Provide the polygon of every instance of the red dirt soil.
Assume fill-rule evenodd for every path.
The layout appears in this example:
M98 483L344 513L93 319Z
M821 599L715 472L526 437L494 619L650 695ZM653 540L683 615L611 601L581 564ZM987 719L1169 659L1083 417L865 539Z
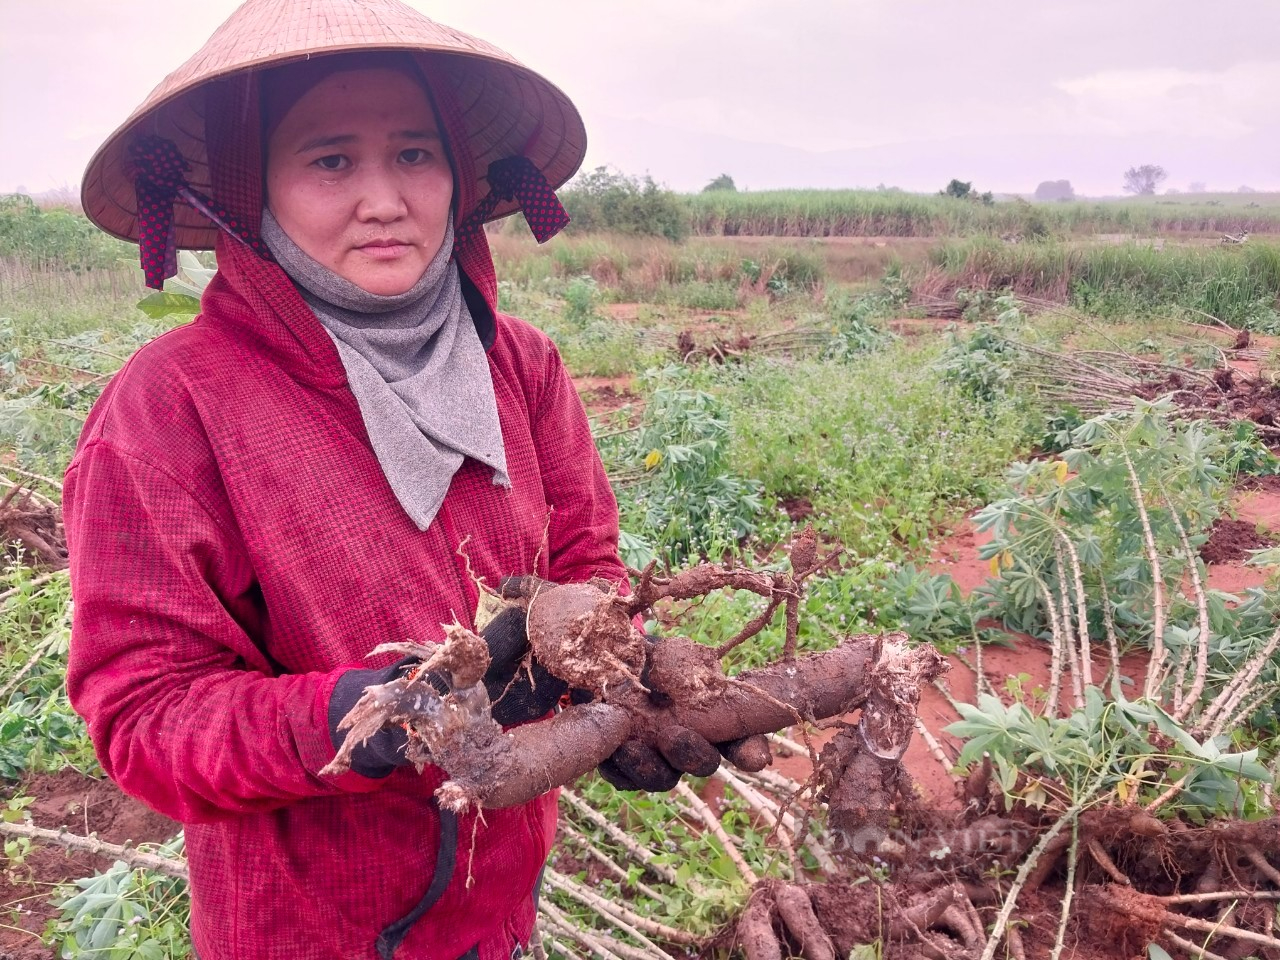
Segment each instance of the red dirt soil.
M589 415L597 416L611 413L617 410L637 403L640 399L633 389L634 384L632 376L614 377L573 377L574 383Z
M182 827L121 793L112 781L87 777L68 767L58 773L37 775L24 782L12 795L35 797L35 802L29 809L34 825L49 828L66 827L70 833L81 835L92 833L111 843L156 843L170 840ZM5 914L0 929L0 960L48 960L56 955L37 936L57 913L49 902L55 885L90 876L111 866L111 859L65 850L34 842L23 864L0 876L0 910Z
M1210 528L1208 541L1200 548L1200 556L1208 564L1236 563L1247 560L1252 550L1262 549L1274 545L1274 538L1259 534L1255 523L1242 519L1233 519L1221 517L1214 521Z

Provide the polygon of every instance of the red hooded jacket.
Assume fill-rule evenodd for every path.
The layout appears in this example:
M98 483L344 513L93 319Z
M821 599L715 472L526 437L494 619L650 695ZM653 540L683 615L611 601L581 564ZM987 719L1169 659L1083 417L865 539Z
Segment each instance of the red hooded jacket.
M346 960L376 957L376 937L422 902L435 871L442 824L430 800L442 773L401 768L385 779L318 775L334 755L325 714L333 684L347 668L386 666L395 656L365 657L384 640L442 640L441 623L470 623L477 601L476 576L495 586L502 576L532 572L555 581L626 577L617 555L617 510L578 396L550 340L520 320L490 313L496 289L483 233L459 257L489 356L512 487L495 487L490 469L466 460L429 530L419 532L397 502L376 460L335 347L278 269L232 240L219 246L220 271L204 295L201 317L143 347L114 379L90 415L65 483L64 506L75 604L68 687L108 774L127 792L186 825L194 944L202 960ZM554 835L555 798L547 794L525 806L458 818L456 871L440 897L408 930L395 956L409 960L452 960L478 947L479 960L507 960L517 942L526 942L535 917L530 895ZM252 189L238 204L252 211Z

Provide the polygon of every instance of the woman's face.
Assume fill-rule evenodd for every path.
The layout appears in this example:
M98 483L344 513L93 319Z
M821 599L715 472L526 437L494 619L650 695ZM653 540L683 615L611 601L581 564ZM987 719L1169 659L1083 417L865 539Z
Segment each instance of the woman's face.
M267 207L290 238L313 259L370 293L392 296L407 291L420 279L442 244L452 200L453 177L433 113L423 88L401 72L390 69L364 69L331 74L301 96L271 134L267 146Z

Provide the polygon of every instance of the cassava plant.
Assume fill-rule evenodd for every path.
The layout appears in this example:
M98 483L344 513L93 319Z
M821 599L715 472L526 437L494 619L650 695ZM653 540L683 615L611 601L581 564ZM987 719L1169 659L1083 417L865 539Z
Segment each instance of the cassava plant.
M760 484L737 474L729 458L730 426L723 401L696 386L687 368L673 366L649 372L645 381L651 389L638 429L618 431L596 440L607 470L620 491L621 525L627 536L624 561L639 568L656 559L670 566L703 555L717 557L736 550L740 541L753 533L761 509Z
M1241 461L1234 437L1204 422L1179 423L1164 416L1163 403L1136 401L1135 410L1092 418L1070 432L1074 446L1058 460L1018 464L1010 473L1012 495L991 504L976 516L978 528L994 535L981 554L990 559L994 576L985 592L990 608L1012 628L1051 637L1055 643L1053 681L1047 695L1051 710L1056 710L1062 677L1069 678L1071 704L1082 708L1085 687L1105 676L1118 676L1121 647L1138 641L1150 649L1149 667L1140 689L1143 697L1166 700L1177 720L1199 722L1213 735L1245 719L1277 680L1271 659L1276 644L1249 619L1247 610L1234 612L1207 588L1207 573L1196 551L1225 501L1230 465ZM1241 669L1262 686L1247 696L1226 692ZM1104 648L1095 670L1094 641Z

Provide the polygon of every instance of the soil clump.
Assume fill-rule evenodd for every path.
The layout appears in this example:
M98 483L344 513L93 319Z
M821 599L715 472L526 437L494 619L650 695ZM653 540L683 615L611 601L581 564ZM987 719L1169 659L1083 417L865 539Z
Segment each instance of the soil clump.
M1257 530L1255 524L1246 520L1221 517L1212 522L1209 532L1209 539L1200 549L1200 556L1206 563L1213 564L1236 563L1248 559L1249 551L1266 548L1274 545L1274 538L1262 535Z
M60 511L57 504L22 484L14 483L0 494L0 540L9 559L21 559L32 566L46 570L60 570L68 566L66 540Z

